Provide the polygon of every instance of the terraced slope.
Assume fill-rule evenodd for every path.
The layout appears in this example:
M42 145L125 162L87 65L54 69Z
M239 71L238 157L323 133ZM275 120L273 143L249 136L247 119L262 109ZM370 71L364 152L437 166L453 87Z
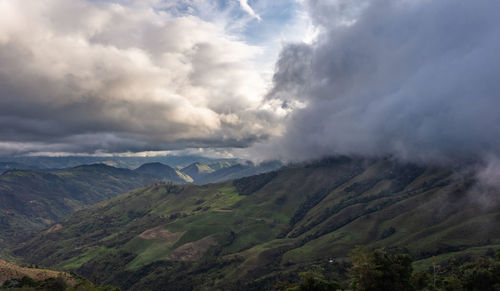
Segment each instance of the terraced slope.
M489 202L487 206L468 191L473 185L472 179L458 179L449 170L394 163L387 160L368 161L342 158L327 160L307 166L299 166L228 182L203 186L187 185L160 185L138 189L70 216L62 221L56 229L41 234L16 251L17 255L23 256L26 260L77 272L102 284L110 284L133 290L157 290L168 286L170 290L260 289L272 286L276 280L314 264L332 268L331 261L341 264L351 249L358 245L405 249L423 265L434 254L440 259L455 253L466 254L480 253L500 245L500 202L497 193L481 193L488 196Z

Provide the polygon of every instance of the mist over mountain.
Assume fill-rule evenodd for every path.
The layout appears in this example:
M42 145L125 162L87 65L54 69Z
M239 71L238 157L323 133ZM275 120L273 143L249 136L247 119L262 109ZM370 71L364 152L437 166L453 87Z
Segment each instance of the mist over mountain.
M0 289L27 288L54 290L43 284L64 283L58 272L24 266L30 264L70 273L72 290L116 290L93 286L110 284L128 290L500 290L500 16L500 1L488 0L270 0L147 0L42 0L36 1L0 0L0 257L16 263L0 262ZM39 278L38 282L26 277L26 273Z
M497 15L500 3L488 0L470 1L346 1L307 1L311 19L323 30L313 44L291 44L284 48L277 62L272 88L267 99L283 101L283 107L295 107L286 123L286 130L283 136L256 146L254 155L279 156L288 160L304 160L337 154L371 156L392 156L400 160L446 164L488 162L500 155L500 84L497 80L500 70L499 48L500 20Z
M264 62L258 54L266 52L266 45L277 52L276 46L257 42L257 33L245 30L268 27L283 1L272 1L280 4L240 1L241 7L212 1L166 4L161 1L111 3L107 1L82 0L70 2L52 0L23 9L16 1L3 1L0 31L0 62L5 70L0 70L1 97L0 154L13 155L52 153L107 154L194 148L220 148L251 160L305 160L337 155L392 156L400 160L428 163L471 163L489 161L500 154L499 85L495 78L498 74L499 22L495 12L500 6L494 1L424 1L308 0L282 11L299 10L302 14L287 16L303 19L311 30L302 41L292 38L286 41L277 59L268 54L265 58L276 64L271 84L266 84L263 77L271 75L267 65L263 71L255 69ZM125 33L119 27L129 28L126 38L116 37ZM49 40L40 35L52 35Z

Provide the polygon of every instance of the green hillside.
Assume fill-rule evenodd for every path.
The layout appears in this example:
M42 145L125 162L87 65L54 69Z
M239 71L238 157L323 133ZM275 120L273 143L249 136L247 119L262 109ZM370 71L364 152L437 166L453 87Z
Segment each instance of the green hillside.
M221 182L236 179L243 177L250 176L279 169L283 164L280 162L268 162L256 165L250 162L240 163L228 161L217 161L219 162L206 163L194 163L186 167L181 169L181 172L187 175L193 179L195 184L201 185L210 183Z
M100 164L84 166L50 172L43 172L27 170L14 170L3 173L0 177L0 232L0 248L10 243L17 242L51 225L63 217L75 211L138 187L144 186L151 178L145 176L126 169L120 169Z
M259 290L270 288L277 280L293 276L312 265L341 270L350 251L358 244L373 248L384 247L408 252L416 261L415 268L426 269L429 265L429 258L435 255L438 262L454 255L482 255L491 248L500 246L500 207L498 195L488 196L488 206L468 193L474 181L457 177L446 169L421 167L408 164L397 164L387 160L355 160L339 157L304 166L290 167L277 171L223 183L202 186L190 185L159 185L138 189L69 216L57 225L35 237L14 252L29 262L76 272L100 284L108 284L131 290L180 290L248 289Z
M152 163L143 164L134 171L144 175L148 175L157 179L165 179L175 183L190 183L194 181L190 176L186 175L179 171L167 165L161 163L156 162Z

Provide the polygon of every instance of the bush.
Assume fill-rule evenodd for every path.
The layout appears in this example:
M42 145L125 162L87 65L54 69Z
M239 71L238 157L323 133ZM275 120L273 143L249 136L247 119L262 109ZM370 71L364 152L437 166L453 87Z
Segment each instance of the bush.
M41 282L39 286L41 290L60 291L64 291L69 287L66 282L62 277L59 277L55 278L49 278Z
M351 281L351 288L354 290L399 290L403 291L412 289L410 282L410 278L412 271L412 260L410 256L405 254L391 254L387 253L383 250L368 251L358 248L353 251L352 267L348 270Z

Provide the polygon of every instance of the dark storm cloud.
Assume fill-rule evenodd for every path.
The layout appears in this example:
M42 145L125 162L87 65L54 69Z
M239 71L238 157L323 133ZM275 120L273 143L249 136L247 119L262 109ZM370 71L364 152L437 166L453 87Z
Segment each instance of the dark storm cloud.
M0 8L0 155L63 151L79 153L163 150L186 147L229 146L247 146L249 142L277 133L275 123L280 120L271 107L262 102L266 84L250 60L260 54L260 49L249 45L227 34L222 28L193 16L174 17L165 11L154 8L158 1L129 1L118 4L107 2L48 0L37 1L27 5L15 0L1 0Z
M274 87L267 98L301 105L288 119L284 136L256 147L256 151L271 156L280 151L285 159L305 159L337 154L350 154L376 156L390 155L405 160L432 162L473 161L500 154L500 17L500 2L490 0L468 1L445 0L439 1L407 1L403 0L365 1L332 1L310 0L309 4L311 17L324 30L313 45L290 45L284 49L278 62L274 79Z

